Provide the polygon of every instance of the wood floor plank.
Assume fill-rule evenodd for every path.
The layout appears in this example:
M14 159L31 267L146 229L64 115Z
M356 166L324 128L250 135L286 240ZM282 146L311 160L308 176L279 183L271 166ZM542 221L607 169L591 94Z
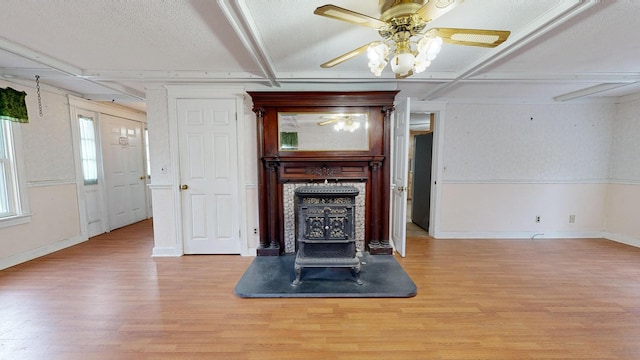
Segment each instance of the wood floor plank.
M418 286L418 295L412 298L239 299L232 291L253 258L237 256L186 256L178 258L152 258L152 222L147 220L91 239L84 243L0 272L0 359L374 359L640 359L640 249L601 239L476 240L438 240L414 236L407 240L407 257L397 259Z

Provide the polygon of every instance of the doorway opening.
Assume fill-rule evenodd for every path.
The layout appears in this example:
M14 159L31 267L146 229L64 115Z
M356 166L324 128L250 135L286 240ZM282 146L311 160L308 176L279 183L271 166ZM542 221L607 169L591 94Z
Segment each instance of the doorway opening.
M409 151L408 182L406 222L407 237L429 237L429 224L431 216L431 182L433 147L433 133L435 126L436 113L432 112L411 112L410 116L409 135Z

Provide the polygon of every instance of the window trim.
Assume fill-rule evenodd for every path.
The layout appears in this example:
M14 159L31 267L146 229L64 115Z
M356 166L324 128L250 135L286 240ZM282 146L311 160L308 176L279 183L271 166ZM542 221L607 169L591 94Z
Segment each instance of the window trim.
M83 184L86 186L97 185L99 181L98 156L98 144L95 118L82 114L77 114L79 145L80 165ZM90 140L92 143L94 159L85 158L85 154L83 150L85 148L84 143L85 140ZM82 121L89 121L91 124L92 134L92 138L90 139L84 136L83 131ZM93 164L93 169L91 169L95 174L95 178L91 179L87 179L85 176L88 169L85 168L85 163L90 160Z
M27 223L31 221L31 216L28 199L28 192L26 180L24 161L24 156L22 152L22 140L21 127L19 123L10 122L5 120L0 122L0 126L7 126L9 130L8 134L11 138L9 142L11 148L7 149L11 153L9 158L13 159L13 177L15 193L14 192L16 206L14 214L0 218L0 228L8 227Z

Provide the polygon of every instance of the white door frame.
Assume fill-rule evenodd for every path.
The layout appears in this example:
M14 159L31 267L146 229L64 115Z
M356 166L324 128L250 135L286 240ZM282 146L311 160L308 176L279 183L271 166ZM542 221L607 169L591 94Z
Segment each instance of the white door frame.
M411 98L405 98L395 104L395 109L392 124L393 134L391 142L392 153L391 170L391 226L391 239L394 247L400 256L405 257L406 253L406 219L407 197L408 173L409 127L410 126Z
M431 188L430 209L429 235L435 238L439 237L440 233L440 214L441 204L443 168L442 170L445 126L446 123L445 118L446 102L441 102L412 100L410 108L412 112L433 112L437 113L435 121L433 142L432 167L432 184Z
M179 139L177 103L178 99L234 99L236 103L238 147L238 159L245 159L244 148L244 136L245 132L244 125L244 103L245 91L244 87L230 88L216 88L190 85L192 86L166 86L167 90L169 130L170 158L170 168L175 170L171 172L171 189L174 206L174 218L176 246L175 251L177 256L184 255L184 242L182 220L183 214L180 188L180 166L178 137ZM238 166L238 191L240 204L240 242L239 247L242 255L249 255L249 235L247 230L246 199L244 166Z

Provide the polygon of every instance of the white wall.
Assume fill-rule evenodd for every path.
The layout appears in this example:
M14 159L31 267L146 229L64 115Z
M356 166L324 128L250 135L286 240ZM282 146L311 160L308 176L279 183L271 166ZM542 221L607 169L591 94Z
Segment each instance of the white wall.
M176 125L169 123L174 116L168 113L173 106L168 102L175 101L175 93L185 98L228 97L234 97L239 93L239 89L233 89L210 87L187 86L174 88L170 91L163 87L147 89L147 117L149 133L151 168L153 213L154 221L154 245L153 256L178 256L183 254L181 239L180 219L176 218L180 204L180 197L177 189L179 185L178 158L178 144L172 144L170 127ZM240 160L244 176L241 195L246 205L246 223L242 231L242 253L248 255L255 254L259 241L258 235L253 232L259 225L258 213L256 121L250 98L245 95L243 113L239 114L239 121L245 122L238 127L244 130L239 135L240 152L245 156Z
M443 180L449 182L580 182L607 181L609 177L609 164L615 104L592 104L508 105L486 105L448 104L447 109L444 142Z
M613 123L613 138L611 162L611 183L609 187L606 210L606 234L607 238L637 246L640 246L640 221L637 220L640 213L640 100L618 104L615 119Z
M440 237L447 238L529 238L533 236L551 238L601 237L604 229L604 215L608 184L552 183L482 183L466 184L444 184L442 196ZM570 215L574 216L575 222L569 223ZM540 216L540 223L535 222L536 216Z
M245 122L244 127L245 132L243 135L244 139L243 143L245 159L240 160L244 167L245 183L246 213L247 225L246 223L247 239L247 254L254 254L259 245L259 208L258 185L258 165L257 156L258 152L257 133L257 122L255 113L252 110L253 105L250 96L246 95L244 102L244 113L242 119Z
M613 181L620 182L640 183L640 100L624 103L617 105L617 110L615 118L613 122L613 138L611 164L611 177Z
M29 185L28 190L29 201L32 217L29 223L4 228L0 229L0 269L15 265L78 243L87 239L80 236L80 229L78 207L75 183L59 184L53 183L48 185Z
M605 226L605 202L608 188L614 113L617 107L613 104L550 104L528 105L447 104L443 145L441 209L436 237L447 238L463 237L472 238L498 237L507 238L552 237L600 237ZM569 215L575 215L575 223L569 223ZM541 217L540 223L535 222L536 215Z
M640 100L616 105L598 104L501 105L473 104L447 104L443 139L440 232L436 237L527 237L544 232L544 237L602 236L640 246L640 224L635 214L640 213L640 127ZM42 93L44 117L39 117L35 89L31 86L0 81L0 87L9 86L26 92L30 123L20 125L30 207L33 216L30 223L0 229L0 269L49 253L85 240L81 235L68 101L66 95L45 88ZM176 255L178 219L174 217L176 204L174 172L170 140L167 89L148 89L147 100L154 210L155 255ZM258 237L253 235L253 229L258 227L257 193L256 126L250 98L246 97L244 103L243 163L247 222L245 231L248 250L258 247ZM576 222L569 225L568 214L576 215ZM536 215L542 217L540 225L533 222Z
M173 185L173 172L169 138L169 124L167 90L163 88L148 89L146 94L147 100L147 120L151 169L151 184L154 225L154 243L153 256L177 256L182 254L182 249L178 249L178 243L177 232L179 219L175 218L176 209L178 199L174 196Z
M640 246L640 225L635 214L640 212L640 125L640 101L617 104L489 105L485 104L447 104L443 137L441 213L437 237L527 237L542 233L544 237L583 237L604 235L615 240ZM37 96L32 86L0 81L0 87L9 86L28 93L27 100L30 122L20 126L32 220L28 223L0 229L0 269L49 253L85 240L80 232L78 202L68 99L65 94L43 88L43 117L38 116ZM176 204L174 172L170 140L167 89L148 89L147 100L154 210L155 255L176 255L178 219L174 217ZM246 97L244 103L243 164L247 222L245 232L248 251L258 246L258 237L252 233L258 227L257 196L256 124L250 98ZM568 222L569 214L577 216L574 224ZM535 216L541 216L541 223L535 224Z
M43 116L39 117L36 90L31 86L0 81L0 87L11 87L17 90L27 92L26 102L28 107L29 123L20 125L22 151L25 168L29 207L32 215L30 223L0 228L0 269L11 266L83 241L80 235L78 204L68 101L67 97L62 94L44 89L41 93L43 108Z
M639 239L640 230L634 222L618 214L637 213L637 207L626 203L625 198L640 197L637 184L610 184L611 177L640 179L638 174L624 175L638 170L640 166L628 159L638 153L634 141L640 129L633 124L640 106L607 104L538 104L534 105L494 104L454 104L447 104L442 148L440 212L435 236L441 238L464 238L596 237L619 232L623 238ZM156 240L154 255L180 255L177 220L174 216L179 200L174 189L177 185L171 165L177 155L170 153L167 90L159 88L148 92L148 116L150 133ZM243 140L247 226L245 232L249 248L258 247L258 239L251 231L258 226L257 201L257 175L255 119L249 98L245 98L244 129ZM570 215L574 215L575 221L570 223ZM607 212L614 214L608 221ZM534 222L538 215L541 223Z

